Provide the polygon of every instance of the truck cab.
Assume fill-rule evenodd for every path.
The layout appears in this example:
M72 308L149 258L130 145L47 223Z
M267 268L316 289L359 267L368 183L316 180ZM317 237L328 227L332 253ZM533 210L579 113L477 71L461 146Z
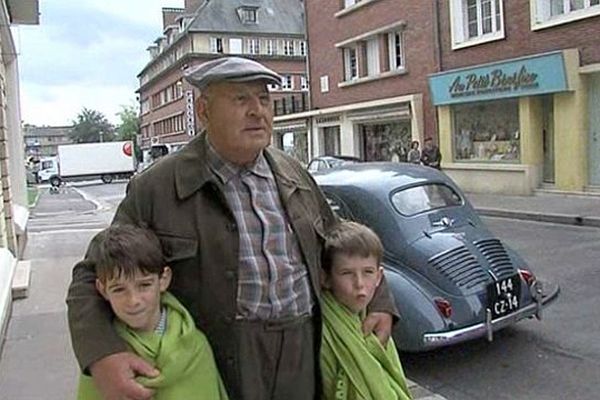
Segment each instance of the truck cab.
M57 176L59 171L58 168L58 161L57 157L44 157L40 159L39 168L37 172L37 178L38 182L45 182L50 180L53 176Z

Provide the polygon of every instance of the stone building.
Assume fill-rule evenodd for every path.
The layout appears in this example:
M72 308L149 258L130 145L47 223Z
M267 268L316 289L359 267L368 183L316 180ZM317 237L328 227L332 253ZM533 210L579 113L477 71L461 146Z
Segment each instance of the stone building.
M12 307L12 284L14 275L26 241L26 226L29 215L28 209L23 136L21 126L17 53L10 26L17 24L39 24L39 5L37 0L1 0L0 5L0 169L0 178L2 189L0 193L0 347L3 340L5 329Z

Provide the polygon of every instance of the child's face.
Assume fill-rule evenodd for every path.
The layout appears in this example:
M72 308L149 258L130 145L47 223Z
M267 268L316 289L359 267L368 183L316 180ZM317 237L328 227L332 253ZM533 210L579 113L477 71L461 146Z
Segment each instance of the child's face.
M97 289L110 304L116 316L123 322L131 328L140 331L149 332L153 331L156 327L160 318L160 295L168 288L171 278L171 271L169 267L165 267L161 275L155 274L145 274L140 271L136 272L134 277L128 279L122 276L114 278L104 283L97 278L96 283Z
M323 287L331 291L335 298L353 312L358 313L366 309L372 298L382 278L383 270L378 264L376 257L372 256L367 257L353 256L339 254L333 257L333 264L330 273L323 275Z

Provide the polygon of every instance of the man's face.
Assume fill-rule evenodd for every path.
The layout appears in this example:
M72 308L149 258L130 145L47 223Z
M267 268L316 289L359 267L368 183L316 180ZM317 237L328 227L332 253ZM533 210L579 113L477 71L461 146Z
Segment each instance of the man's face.
M171 277L171 269L166 266L162 274L144 274L138 270L133 278L126 278L123 276L116 277L103 283L101 280L97 279L96 284L98 290L102 295L110 304L116 316L123 322L132 329L144 332L152 332L156 327L160 318L160 299L161 293L165 291L169 285Z
M333 263L330 273L323 276L323 284L324 288L329 289L337 300L353 312L357 313L363 311L371 301L378 286L382 278L382 268L378 265L377 260L374 256L364 257L339 254L333 257Z
M206 128L209 140L219 154L229 161L241 165L251 163L265 147L269 145L272 133L273 111L269 92L264 81L254 81L246 83L221 82L210 85L198 102L198 114Z
M430 149L434 146L433 145L431 140L426 140L424 144L424 146L426 149Z

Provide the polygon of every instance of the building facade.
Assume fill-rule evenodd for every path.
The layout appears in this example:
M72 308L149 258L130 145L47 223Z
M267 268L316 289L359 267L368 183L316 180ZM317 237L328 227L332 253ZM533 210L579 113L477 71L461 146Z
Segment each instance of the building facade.
M10 26L17 24L39 24L39 5L37 0L1 0L0 5L0 164L0 179L2 187L0 194L0 346L1 346L12 303L12 282L17 266L17 260L21 257L26 239L26 226L29 215L27 197L24 145L21 124L17 53Z
M600 186L600 39L600 0L450 0L440 2L439 23L442 72L434 74L429 78L433 102L437 109L441 150L443 155L443 169L467 191L527 194L540 187L569 192L597 191Z
M74 143L69 136L72 126L44 126L40 127L31 125L25 125L23 128L24 139L25 143L25 155L27 158L31 157L38 160L42 157L56 156L58 152L58 145Z
M310 132L310 153L312 157L323 155L353 155L365 160L405 160L412 140L422 141L427 137L436 138L437 125L435 112L430 101L427 84L428 74L438 71L438 38L434 21L436 10L433 2L398 0L349 0L324 2L317 0L307 0L305 5L307 20L307 37L309 48L309 65L311 111L299 115L276 118L279 123L287 122L293 125L308 125Z
M194 103L199 94L197 89L188 84L183 78L184 70L225 55L235 55L255 59L281 74L283 81L282 87L270 87L276 116L308 110L308 85L306 75L306 49L303 2L299 0L231 0L212 1L200 0L186 0L183 8L163 8L164 33L149 49L151 60L138 75L140 81L139 94L141 121L139 140L140 148L146 149L155 144L186 142L199 132L202 128L194 113ZM275 126L274 144L284 148L282 131ZM298 150L299 156L307 159L307 151ZM285 146L289 151L296 151L289 146Z

